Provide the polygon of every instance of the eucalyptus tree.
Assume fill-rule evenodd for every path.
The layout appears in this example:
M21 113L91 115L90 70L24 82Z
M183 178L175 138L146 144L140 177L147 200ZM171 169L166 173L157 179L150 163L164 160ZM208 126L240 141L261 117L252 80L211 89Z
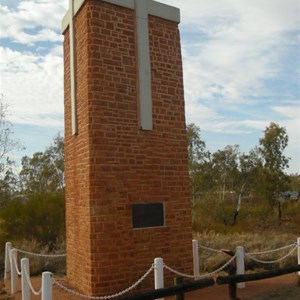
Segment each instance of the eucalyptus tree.
M192 123L187 126L188 153L189 172L190 180L191 200L194 205L198 196L203 192L207 191L211 185L211 181L210 162L210 152L206 148L206 143L202 140L200 127L199 127Z
M218 150L212 154L212 165L214 172L216 176L216 181L222 191L222 198L224 201L224 196L226 189L233 190L238 183L238 178L239 172L238 168L239 164L239 156L240 152L239 149L239 145L228 145L222 150Z
M12 198L17 188L17 178L14 171L14 162L11 158L12 151L21 149L20 143L11 136L13 136L12 123L8 119L8 106L5 102L2 94L0 97L0 207L5 206L8 201Z
M283 192L287 185L288 177L284 171L290 166L288 164L290 159L284 155L284 151L288 145L288 136L285 128L278 125L278 124L271 122L269 126L265 128L264 133L264 137L259 140L260 148L259 147L263 160L264 167L265 173L265 179L266 185L265 194L271 206L277 204L278 210L278 221L281 225L281 203L279 200L279 196L280 192Z
M239 160L240 177L241 185L245 185L245 189L243 190L249 194L256 194L257 192L258 187L260 184L261 177L263 166L263 161L260 152L259 148L256 145L256 147L250 150L249 153L244 153L240 155Z
M19 175L20 187L19 196L11 200L4 209L0 210L0 229L6 240L20 240L24 239L31 240L35 240L39 243L53 248L59 237L64 236L65 230L65 210L64 187L64 139L58 134L54 139L52 145L47 148L44 152L35 152L32 157L26 156L22 158L22 168Z
M40 194L41 195L54 193L59 192L64 188L64 143L63 138L58 134L54 139L53 144L49 147L43 152L38 152L34 153L32 157L26 156L22 157L22 169L19 175L21 184L22 192L28 195Z

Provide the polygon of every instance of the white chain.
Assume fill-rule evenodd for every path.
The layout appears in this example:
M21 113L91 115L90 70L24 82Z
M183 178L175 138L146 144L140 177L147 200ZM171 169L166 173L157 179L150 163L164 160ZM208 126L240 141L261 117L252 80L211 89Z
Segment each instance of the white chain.
M21 271L19 270L16 256L13 256L13 259L16 270L18 275L21 275Z
M200 244L199 245L198 247L203 249L206 250L218 253L220 253L224 254L224 252L220 250L211 248Z
M235 260L236 256L236 253L233 257L228 260L225 264L214 271L213 271L210 273L202 275L197 276L197 278L202 277L207 277L215 274L219 272L225 268L232 262Z
M18 249L16 249L18 252L29 255L34 256L40 257L44 257L55 258L66 257L66 254L42 254L34 253Z
M26 268L23 268L27 282L31 290L34 295L39 296L41 293L42 291L42 287L39 291L35 291L34 287L32 285L29 274L27 272Z
M131 286L128 288L118 293L112 295L104 296L96 297L98 296L89 296L75 291L71 289L66 287L59 282L54 279L53 278L53 283L65 291L71 293L75 295L86 299L97 300L104 300L116 298L121 296L127 293L136 287L152 272L154 268L154 264L151 265L151 266L143 276Z
M232 258L219 268L212 272L201 275L197 275L197 276L185 274L177 271L173 269L165 264L164 265L165 268L171 272L179 276L185 277L187 278L200 279L208 277L210 277L216 273L220 272L222 270L226 267L236 258L236 253Z
M251 253L246 253L244 254L251 255L255 255L266 254L281 251L279 250L283 250L294 246L298 244L296 243L294 243L292 244L278 248L277 249L264 251Z
M181 276L189 278L194 278L195 276L193 275L185 274L175 270L165 264L164 263L164 268L165 268L171 272L179 276Z
M282 260L283 260L289 256L297 249L297 244L291 251L284 256L276 260L270 261L260 260L253 257L250 254L246 253L245 252L245 256L246 256L251 259L257 262L265 264L271 264L279 262Z

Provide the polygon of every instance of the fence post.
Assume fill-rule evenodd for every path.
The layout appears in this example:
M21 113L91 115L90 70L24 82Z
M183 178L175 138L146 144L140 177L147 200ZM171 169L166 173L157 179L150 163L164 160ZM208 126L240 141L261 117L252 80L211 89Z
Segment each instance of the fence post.
M18 275L17 270L17 265L16 267L15 262L17 259L17 250L15 249L11 249L10 252L10 260L11 278L11 293L13 294L17 292L17 279Z
M174 280L174 284L175 286L182 285L184 283L183 278L184 277L175 277ZM184 300L184 293L182 292L175 295L175 300Z
M196 239L192 240L193 257L193 269L194 277L195 281L197 276L198 277L200 273L199 272L199 253L198 240L194 240Z
M53 283L52 278L52 273L50 272L43 272L42 275L42 296L41 300L52 300L52 287Z
M239 275L243 275L245 272L244 252L244 247L242 246L238 246L236 249L236 274ZM238 283L237 286L239 288L245 288L245 282L240 282L242 283Z
M29 262L28 258L22 258L21 261L21 278L22 296L22 300L30 300L30 288L28 283L27 276L30 276L29 263Z
M155 289L165 288L164 287L164 263L162 258L155 258L154 261L154 277ZM164 300L164 298L158 298L160 299L155 299L158 300Z
M12 246L13 245L9 242L6 242L5 247L5 265L4 276L4 280L9 279L10 277L10 269L11 271L10 264L10 253Z
M297 250L298 254L298 265L300 265L300 237L298 237L297 240L297 249L298 251ZM298 275L300 276L300 271L298 271Z

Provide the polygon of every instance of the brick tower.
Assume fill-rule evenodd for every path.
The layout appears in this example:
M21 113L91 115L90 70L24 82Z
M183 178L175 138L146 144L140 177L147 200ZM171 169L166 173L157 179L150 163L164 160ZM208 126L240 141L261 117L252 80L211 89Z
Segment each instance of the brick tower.
M67 228L67 272L69 284L88 295L107 295L127 288L149 269L155 257L162 257L167 265L179 271L192 274L192 248L191 211L189 197L188 169L181 53L178 25L180 20L179 9L150 0L70 0L70 8L62 22L62 30L64 35L65 139L66 224ZM153 277L146 279L139 289L153 289ZM164 284L169 285L173 276L165 271L167 277Z

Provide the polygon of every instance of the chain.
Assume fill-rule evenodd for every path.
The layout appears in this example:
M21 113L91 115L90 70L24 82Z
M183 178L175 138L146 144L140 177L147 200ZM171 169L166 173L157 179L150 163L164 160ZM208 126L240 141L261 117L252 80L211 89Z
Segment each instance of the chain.
M193 275L185 274L175 270L165 264L164 263L164 268L165 268L171 272L179 276L181 276L189 278L194 278L195 276Z
M218 253L225 253L220 250L211 248L200 244L199 245L198 247L203 249L206 250Z
M16 270L18 275L21 275L21 271L19 270L16 256L13 256L13 259Z
M127 293L136 287L152 272L154 268L154 264L151 265L151 266L143 276L131 286L128 288L118 293L112 295L104 296L96 297L98 296L89 296L78 292L66 287L59 282L54 279L53 278L53 283L63 290L72 294L86 299L95 300L104 300L113 299L121 296Z
M225 268L232 262L235 260L236 256L236 254L228 260L225 264L214 271L211 272L207 274L197 276L198 279L199 277L202 278L206 277L211 276L221 271Z
M34 253L18 249L16 249L18 252L29 255L34 256L40 257L44 257L55 258L66 257L66 254L52 254L46 255L48 254L42 254Z
M260 252L252 253L246 253L244 254L251 255L255 255L266 254L281 251L279 250L283 250L294 246L298 244L296 243L294 243L292 244L278 248L273 250L269 250Z
M39 296L41 294L42 290L42 287L39 291L35 291L34 287L32 285L29 274L27 272L26 268L22 269L24 270L25 276L28 284L31 290L34 295Z
M276 260L270 261L260 260L253 257L250 254L246 253L245 254L246 256L251 259L257 262L267 264L271 264L279 262L282 260L283 260L289 256L297 249L297 244L291 251L284 256Z
M185 277L187 278L200 279L208 277L210 277L216 273L220 272L222 270L226 267L236 258L236 253L232 258L219 268L214 271L211 272L206 274L196 276L192 275L185 274L177 271L173 269L165 264L164 265L165 268L171 272L179 276Z

